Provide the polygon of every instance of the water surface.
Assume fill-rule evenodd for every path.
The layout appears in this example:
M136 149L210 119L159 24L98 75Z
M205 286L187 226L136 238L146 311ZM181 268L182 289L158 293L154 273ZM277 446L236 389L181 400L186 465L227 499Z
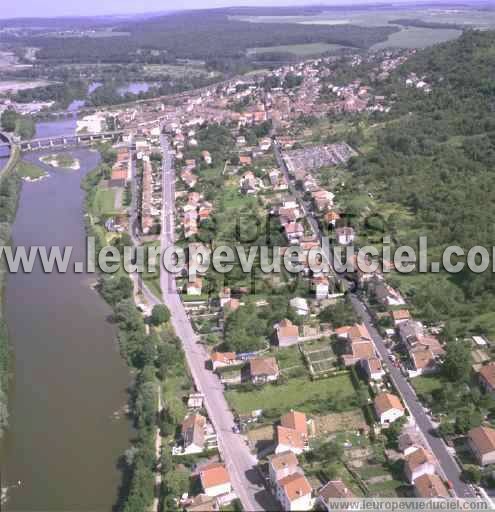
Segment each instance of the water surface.
M2 487L8 487L9 502L1 510L21 512L36 511L110 511L116 502L121 475L117 467L118 460L127 447L132 433L124 412L130 375L118 352L115 328L107 320L112 311L92 288L97 276L93 274L45 274L38 265L31 274L18 273L8 276L6 291L6 310L14 362L14 375L10 390L10 428L4 440L1 459L2 473ZM73 260L85 261L85 235L82 209L84 194L80 187L81 178L98 164L99 154L80 147L71 153L81 161L80 171L56 171L45 166L51 177L40 182L23 184L18 213L13 229L14 245L73 246ZM38 131L39 136L54 135L63 132L67 127L64 121L55 123L40 123ZM28 160L38 163L40 152L26 155Z

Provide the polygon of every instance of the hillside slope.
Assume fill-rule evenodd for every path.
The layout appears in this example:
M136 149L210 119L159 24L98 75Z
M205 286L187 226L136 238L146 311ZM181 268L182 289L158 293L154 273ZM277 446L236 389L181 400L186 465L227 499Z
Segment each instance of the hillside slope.
M352 168L357 184L375 193L383 211L392 203L400 205L406 215L390 215L386 220L387 228L398 244L416 245L418 235L428 235L429 254L438 260L442 250L449 245L458 245L467 251L473 246L482 245L492 252L495 236L495 32L467 31L460 39L420 52L401 68L393 79L398 99L383 129L379 133L374 149L354 162ZM418 313L428 320L451 320L459 332L468 330L495 334L495 275L489 270L481 274L466 271L452 276L441 274L396 276L418 309ZM405 78L413 72L433 85L431 94L405 87Z

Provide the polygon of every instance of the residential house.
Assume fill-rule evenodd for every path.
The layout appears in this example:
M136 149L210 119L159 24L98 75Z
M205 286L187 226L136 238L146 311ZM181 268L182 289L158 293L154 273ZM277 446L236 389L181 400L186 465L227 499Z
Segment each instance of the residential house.
M240 363L236 358L236 352L213 352L210 357L211 364L213 371L220 368L233 365Z
M305 414L297 411L292 410L281 417L281 426L286 428L295 430L302 433L307 439L308 433L307 419Z
M417 447L417 449L409 453L405 458L404 469L407 480L412 484L418 478L426 474L431 475L435 474L436 465L434 457L429 451L422 447Z
M304 433L291 428L287 428L280 425L276 429L276 443L275 453L277 454L290 451L297 455L301 454L307 447L307 437Z
M306 299L301 297L296 297L292 299L291 299L289 303L291 308L293 309L298 316L305 316L309 315L309 307L308 303Z
M315 275L312 280L311 284L317 300L323 300L328 298L329 292L329 283L328 276L324 275Z
M192 414L187 416L182 425L181 429L184 448L184 453L189 454L200 453L204 451L205 445L205 436L206 418L199 414Z
M385 371L384 370L380 359L376 357L372 357L368 359L365 359L362 363L363 368L367 375L368 380L375 381L381 381L385 375Z
M417 450L418 447L422 445L423 441L422 437L419 431L416 429L409 428L399 436L398 441L398 446L400 451L406 456L413 452Z
M386 305L392 307L400 306L404 306L406 302L399 292L386 283L382 280L373 285L373 292L375 297L381 304Z
M486 365L481 367L478 374L478 378L481 386L485 392L490 393L495 393L495 362L491 362Z
M220 303L220 307L222 307L223 309L224 304L230 300L231 298L231 289L226 287L227 288L223 288L219 294Z
M424 327L422 323L418 321L410 320L406 320L399 323L397 327L398 327L398 334L402 342L407 346L411 346L415 344L418 340L424 336Z
M329 504L333 500L337 500L354 499L355 497L351 490L348 488L342 480L334 480L328 482L318 491L317 500L318 505L322 508L328 512L334 510Z
M204 494L199 494L201 495L196 496L190 500L185 504L185 508L186 512L218 512L220 509L218 502L215 497L211 497Z
M287 511L302 511L311 510L313 506L312 494L312 490L311 486L306 478L303 474L296 473L280 479L277 484L277 498L282 506L282 510Z
M273 357L267 357L261 358L254 358L249 360L249 372L251 381L255 384L263 384L276 381L278 379L280 371L276 359Z
M284 225L285 234L289 242L294 242L298 240L304 236L304 228L302 224L297 222L291 222L291 223Z
M320 189L312 192L312 197L315 207L318 212L322 212L327 209L333 206L333 202L335 195L328 191Z
M205 494L211 497L219 496L223 494L227 494L231 492L232 488L229 475L223 463L214 462L206 465L200 470L199 474L201 485Z
M271 456L269 459L269 473L271 482L275 485L281 479L298 472L298 461L296 455L291 451L287 451Z
M426 474L421 476L414 481L414 493L416 497L425 499L444 498L449 498L450 496L447 488L438 475L434 474Z
M252 158L249 156L245 155L241 155L239 158L239 162L241 166L251 166L252 164Z
M384 392L376 395L374 402L374 408L381 425L386 426L392 423L405 415L405 409L398 397L389 393Z
M481 426L470 430L467 435L469 445L479 465L484 466L495 463L495 429Z
M415 376L420 375L432 373L436 372L438 368L437 362L435 356L430 349L417 348L410 351L409 353Z
M331 226L335 227L337 220L338 220L340 219L340 215L336 212L332 210L324 214L324 220L327 226Z
M336 228L335 232L336 236L336 240L339 245L351 245L354 241L356 236L354 228L347 226Z
M276 336L277 344L282 347L285 347L293 345L297 343L299 338L299 330L298 326L293 324L289 319L285 319L275 325L276 332Z
M240 183L240 190L243 194L250 195L257 193L257 179L253 172L249 171L242 176Z
M375 357L375 351L372 339L365 325L363 324L356 324L353 326L347 326L336 329L337 338L347 341L343 351L342 360L345 366L351 366L361 361Z
M211 154L207 151L205 150L204 152L203 150L201 154L204 161L207 165L211 165L212 163L212 159Z
M410 321L411 317L410 312L406 309L402 309L398 310L395 310L390 313L394 326L395 327L397 328L399 324L403 322Z
M188 282L187 287L187 295L199 296L203 293L202 292L203 281L201 277L196 277L196 279L192 282Z
M268 151L270 148L272 144L272 142L270 138L266 137L267 138L263 138L259 143L259 146L260 150L264 151Z

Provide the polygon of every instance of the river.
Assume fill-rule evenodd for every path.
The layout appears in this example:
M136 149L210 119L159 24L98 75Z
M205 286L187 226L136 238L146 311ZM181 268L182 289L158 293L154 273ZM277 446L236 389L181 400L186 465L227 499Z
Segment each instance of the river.
M44 274L38 265L31 274L18 273L8 276L6 291L6 313L13 352L13 377L10 389L10 427L3 441L1 464L1 485L8 488L8 502L1 510L22 512L35 511L110 511L116 502L122 475L118 468L119 458L130 444L132 429L125 413L131 376L118 351L115 327L107 321L112 311L92 288L97 276L70 272L63 274ZM13 229L14 245L73 246L73 261L85 261L85 235L82 210L84 194L80 187L81 178L98 164L99 154L88 149L80 148L70 152L82 162L80 171L58 171L44 166L51 176L39 182L23 184L17 217ZM43 136L66 133L69 121L37 124L37 136ZM38 163L40 153L30 153L25 159Z

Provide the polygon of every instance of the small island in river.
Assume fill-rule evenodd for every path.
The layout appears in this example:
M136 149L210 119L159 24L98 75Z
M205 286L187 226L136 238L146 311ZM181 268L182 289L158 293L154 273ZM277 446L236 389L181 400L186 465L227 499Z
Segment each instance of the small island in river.
M75 158L71 155L67 153L60 153L58 154L54 154L46 155L39 158L41 162L54 168L58 168L76 170L80 170L80 162Z
M48 173L46 172L38 166L26 161L21 160L16 167L16 171L19 177L25 181L32 182L38 181L48 177Z

